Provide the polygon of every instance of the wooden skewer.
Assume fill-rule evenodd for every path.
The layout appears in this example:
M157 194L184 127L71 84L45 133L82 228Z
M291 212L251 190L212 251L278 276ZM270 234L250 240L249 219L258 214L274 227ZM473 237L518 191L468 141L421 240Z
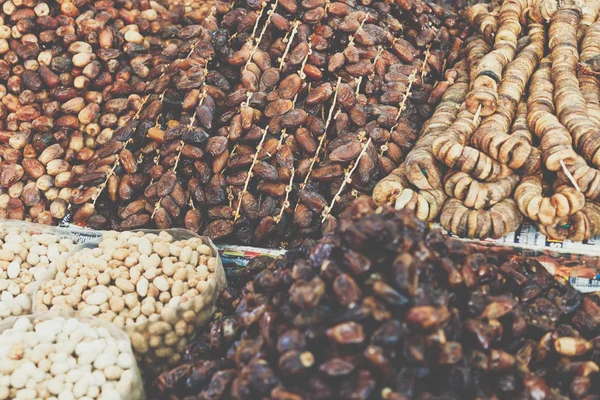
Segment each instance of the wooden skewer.
M364 144L360 154L355 161L354 164L345 176L344 180L341 185L339 189L333 198L330 205L325 208L322 214L322 222L324 222L327 217L333 208L333 207L347 184L351 183L351 177L354 172L359 164L360 160L366 153L366 151L372 140L373 139L369 138L366 144Z
M581 192L580 188L572 175L568 170L563 160L561 160L559 161L564 173L573 185L578 192Z
M338 89L342 79L341 77L338 77L337 83L334 89L334 94L332 103L328 113L328 117L325 123L325 128L323 133L320 138L319 144L316 150L307 174L302 185L302 189L305 187L310 177L313 168L319 157L320 150L323 146L324 141L327 134L327 128L328 128L332 118L334 110L336 106L338 94Z
M92 198L92 205L96 206L95 205L98 199L103 191L106 187L110 178L114 175L117 167L120 163L118 157L111 169L107 175L105 180L98 188L98 189ZM142 102L140 106L132 120L138 120L144 107L146 103L149 99L151 95L147 95ZM123 149L127 148L127 147L132 141L131 137L125 143Z
M284 39L283 38L284 43L287 43L286 48L279 60L280 62L279 66L279 70L281 71L285 63L285 59L290 50L293 39L297 32L299 24L299 21L295 21L290 35L289 38L286 33L286 35Z
M473 120L473 124L476 124L479 117L480 117L480 113L483 105L479 104L478 108L474 116Z
M279 0L275 0L274 4L272 4L271 9L267 13L267 18L255 45L251 50L249 58L244 67L244 71L246 70L258 48L267 29L270 23L273 14L278 5ZM264 10L264 7L261 11L261 17Z
M292 185L295 174L295 169L296 168L292 167L291 172L291 176L288 184L285 189L286 193L284 201L282 204L280 211L278 215L275 219L275 222L278 223L280 222L284 212L288 207L290 207L289 199L289 195L290 193L293 189Z
M238 203L237 208L234 215L234 221L237 221L240 215L240 210L242 202L244 196L247 192L248 186L253 175L253 169L257 162L259 153L261 152L262 148L269 126L267 125L264 129L262 137L257 147L253 157L252 163L250 166L243 190L239 193L238 197L239 199Z

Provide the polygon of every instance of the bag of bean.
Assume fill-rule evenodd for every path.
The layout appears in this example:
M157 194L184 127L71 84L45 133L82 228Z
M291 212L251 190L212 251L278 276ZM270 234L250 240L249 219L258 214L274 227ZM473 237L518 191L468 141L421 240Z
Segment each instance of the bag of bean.
M9 318L0 323L0 399L71 399L138 400L144 398L144 390L140 372L137 366L129 338L124 332L113 325L95 318L83 316L76 312L60 313L51 311L24 316Z
M107 231L97 240L88 242L63 261L57 264L56 275L42 283L34 298L34 311L57 310L78 310L83 316L93 316L112 323L128 332L135 353L142 368L157 372L179 363L182 351L197 328L210 319L214 312L219 294L226 285L225 273L217 250L211 240L182 229L158 231L143 230L123 232Z
M39 282L46 280L53 274L53 270L60 257L65 256L79 244L100 234L95 231L80 229L67 229L20 221L0 220L0 321L11 316L18 316L31 313L31 298Z

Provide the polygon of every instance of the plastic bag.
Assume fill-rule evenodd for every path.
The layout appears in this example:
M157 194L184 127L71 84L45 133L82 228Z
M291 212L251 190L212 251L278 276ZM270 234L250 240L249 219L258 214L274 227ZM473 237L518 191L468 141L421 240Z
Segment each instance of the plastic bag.
M10 384L0 384L0 398L35 398L60 397L62 391L71 392L73 396L63 395L72 398L88 397L109 400L139 400L145 398L142 378L136 363L128 335L111 324L92 317L84 317L75 312L59 313L50 311L26 316L8 318L0 324L0 383L8 376ZM44 378L44 370L38 367L44 362L44 358L51 367L47 373L53 374L53 379L38 382L32 390L26 381L40 374ZM55 353L51 360L47 359L46 354ZM48 391L38 391L42 385ZM95 329L87 330L88 326ZM26 391L19 394L19 390Z
M79 228L73 229L67 229L21 221L7 220L0 220L0 321L11 316L25 315L31 313L31 298L37 283L46 280L52 273L51 271L60 257L67 254L75 248L77 244L97 237L100 233Z
M141 230L125 232L105 231L103 237L87 242L76 249L65 261L60 263L52 278L42 283L34 298L34 311L79 309L85 315L92 315L111 322L123 329L129 334L134 351L142 368L156 373L178 364L185 346L197 328L210 319L216 309L216 302L221 291L226 285L225 273L217 250L211 240L183 229L161 230ZM81 282L81 287L76 290L71 287L67 290L63 282ZM194 277L206 276L205 284ZM142 243L139 235L143 235L149 243ZM154 240L149 253L150 240ZM95 281L88 286L89 280Z

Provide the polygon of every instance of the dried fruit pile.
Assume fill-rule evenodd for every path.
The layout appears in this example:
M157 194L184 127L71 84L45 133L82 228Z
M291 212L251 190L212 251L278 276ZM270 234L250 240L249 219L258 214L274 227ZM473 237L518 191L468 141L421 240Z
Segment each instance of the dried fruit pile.
M143 99L146 106L93 155L82 178L89 199L77 203L73 221L95 228L128 229L151 226L162 228L181 226L230 242L268 246L292 243L293 239L319 235L334 228L336 219L329 216L330 211L337 213L360 193L370 193L376 182L397 167L412 146L421 122L431 114L431 105L435 105L452 78L443 72L457 60L468 29L450 9L420 0L391 3L379 0L364 4L353 1L342 2L279 0L265 2L251 1L217 2L202 24L185 26L177 35L183 44L175 49L177 59L161 70L155 68L147 75L149 95Z
M451 240L417 220L407 211L396 211L387 206L377 213L369 198L361 197L343 213L336 233L273 263L246 285L233 315L216 320L197 342L188 347L184 359L187 363L160 376L155 383L165 398L180 399L190 396L200 399L321 399L504 398L592 398L600 389L600 296L582 295L566 283L554 279L537 261L518 258L500 260L492 254L471 252L467 244Z
M600 165L600 87L596 71L600 49L597 42L600 37L599 0L586 1L583 8L577 1L529 0L506 0L493 11L489 5L476 5L468 11L469 18L479 33L468 45L468 57L456 66L456 82L446 93L431 120L427 122L416 145L406 158L406 162L380 182L374 193L376 204L395 202L396 208L412 208L420 219L430 221L438 219L444 228L455 234L472 238L501 237L516 229L524 217L534 220L544 234L557 239L583 240L600 233L600 175L597 169Z
M77 0L69 1L8 0L1 2L0 33L0 155L0 217L51 224L65 217L69 204L79 204L86 195L77 186L86 183L86 164L95 154L95 150L109 142L115 130L132 119L141 106L151 70L165 61L161 55L164 47L175 46L180 42L169 38L178 31L164 8L162 14L147 6L134 6L130 0L106 1Z
M208 14L209 16L211 8L215 5L215 1L197 0L162 0L161 2L173 13L176 15L182 15L187 19L196 23L201 23Z

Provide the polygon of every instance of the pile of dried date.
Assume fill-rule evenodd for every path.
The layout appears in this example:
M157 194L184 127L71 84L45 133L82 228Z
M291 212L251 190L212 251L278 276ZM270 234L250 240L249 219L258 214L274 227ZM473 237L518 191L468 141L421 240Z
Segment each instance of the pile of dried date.
M342 214L337 232L271 263L245 285L240 299L223 299L236 307L234 312L214 321L185 352L183 365L158 377L155 383L163 398L228 399L268 398L273 399L463 399L487 398L514 399L593 399L600 389L600 296L578 293L567 283L554 279L538 261L520 258L502 259L475 251L467 243L451 240L419 221L408 210L396 211L387 206L376 211L369 198L361 197Z
M153 69L168 62L162 48L177 47L180 41L175 37L178 29L166 8L153 3L153 9L147 1L118 0L114 1L70 0L49 1L29 0L0 1L0 156L0 217L51 224L65 218L69 207L86 201L87 194L79 188L87 183L86 163L95 155L95 151L110 142L115 131L129 122L142 106L148 78Z
M297 244L302 237L319 237L335 228L337 214L361 193L370 193L377 181L397 167L412 146L421 125L455 76L444 74L462 55L463 40L469 35L467 24L452 10L428 1L414 0L391 3L384 1L273 0L269 1L242 0L230 3L216 2L204 20L181 29L177 35L182 45L164 48L175 60L149 73L144 108L91 157L81 178L87 199L74 205L74 222L96 228L124 229L183 226L211 237L237 243L270 246ZM186 14L178 4L178 14Z

